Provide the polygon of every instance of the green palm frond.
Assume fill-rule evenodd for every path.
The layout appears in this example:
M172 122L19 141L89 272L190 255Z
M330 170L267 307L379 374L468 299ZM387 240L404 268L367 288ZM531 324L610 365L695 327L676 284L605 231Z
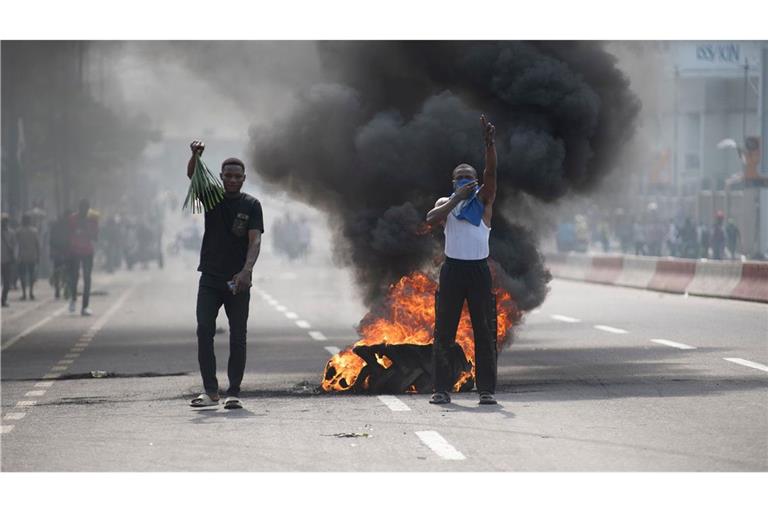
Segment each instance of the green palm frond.
M195 155L196 160L194 172L191 178L187 195L184 203L182 209L186 209L190 205L193 214L210 211L224 198L224 191L223 186L219 179L210 171L199 155Z

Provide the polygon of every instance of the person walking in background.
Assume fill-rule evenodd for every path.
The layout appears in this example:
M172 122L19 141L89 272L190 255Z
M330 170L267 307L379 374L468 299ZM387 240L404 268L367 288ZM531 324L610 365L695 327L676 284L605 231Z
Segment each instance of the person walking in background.
M713 225L711 239L713 259L720 260L724 258L726 241L724 226L723 227L724 219L724 214L722 211L718 210L715 217L715 221Z
M17 248L14 233L10 226L10 220L7 213L2 213L1 225L2 227L2 249L0 255L0 261L2 277L2 307L8 307L7 299L11 284L11 280L13 276Z
M699 239L700 258L709 258L710 238L710 231L708 227L703 223L699 227L699 233L698 237Z
M645 230L644 226L637 220L632 223L632 236L635 253L635 255L646 255Z
M731 259L736 259L740 246L740 231L732 218L729 218L725 229L726 233L726 237L728 250L731 255Z
M80 267L83 271L83 294L81 312L82 316L89 316L93 313L89 307L94 251L94 244L98 237L98 214L90 209L90 205L87 199L80 200L78 211L69 217L70 278L70 297L69 310L71 314L76 311L77 289Z
M22 225L16 234L18 249L18 266L22 289L22 295L21 300L27 300L27 289L29 289L29 300L35 300L34 291L34 283L36 279L36 274L37 266L40 260L40 243L38 229L32 225L32 217L28 214L24 214L22 218Z
M63 292L64 298L70 298L70 293L68 287L69 280L70 260L69 228L68 224L71 211L64 211L59 216L51 225L49 229L50 234L49 239L49 251L52 265L52 269L50 281L55 290L55 298L59 299Z
M682 228L680 234L682 245L682 257L687 258L696 258L698 251L698 245L696 233L696 230L690 217L686 217Z

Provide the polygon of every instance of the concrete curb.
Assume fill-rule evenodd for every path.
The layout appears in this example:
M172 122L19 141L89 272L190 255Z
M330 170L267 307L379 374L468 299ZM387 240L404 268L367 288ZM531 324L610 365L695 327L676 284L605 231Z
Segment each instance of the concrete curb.
M625 255L621 256L574 254L545 254L545 260L553 276L560 278L638 288L674 293L737 299L762 302L768 302L768 262L752 262L695 260L665 257L661 258Z

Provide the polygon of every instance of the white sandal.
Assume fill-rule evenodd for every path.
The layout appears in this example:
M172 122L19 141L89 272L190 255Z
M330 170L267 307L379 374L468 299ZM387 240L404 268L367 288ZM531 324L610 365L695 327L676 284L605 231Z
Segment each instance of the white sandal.
M230 396L225 399L224 404L224 409L239 409L243 408L242 403L238 397Z
M219 399L213 400L207 393L202 393L197 397L191 400L189 405L192 407L201 407L214 406L219 404Z

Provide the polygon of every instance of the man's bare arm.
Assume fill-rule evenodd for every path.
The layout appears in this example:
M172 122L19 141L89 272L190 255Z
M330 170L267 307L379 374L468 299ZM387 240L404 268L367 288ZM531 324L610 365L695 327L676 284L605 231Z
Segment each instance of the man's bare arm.
M481 115L481 122L483 127L485 147L485 169L483 173L483 186L480 195L481 199L486 206L492 204L495 198L497 187L497 178L496 174L497 162L497 155L495 145L495 127L487 119L485 115Z
M243 269L249 272L251 272L259 256L262 234L260 230L256 229L253 229L248 231L249 240L249 244L245 263Z
M252 278L251 273L260 253L260 248L262 235L261 230L253 229L248 231L249 243L246 257L246 261L242 270L233 276L233 280L235 284L235 288L232 293L237 293L245 291L250 287Z
M427 224L435 224L444 221L447 216L454 207L458 204L459 200L454 201L450 198L443 197L438 199L435 204L435 207L427 213L426 220Z

